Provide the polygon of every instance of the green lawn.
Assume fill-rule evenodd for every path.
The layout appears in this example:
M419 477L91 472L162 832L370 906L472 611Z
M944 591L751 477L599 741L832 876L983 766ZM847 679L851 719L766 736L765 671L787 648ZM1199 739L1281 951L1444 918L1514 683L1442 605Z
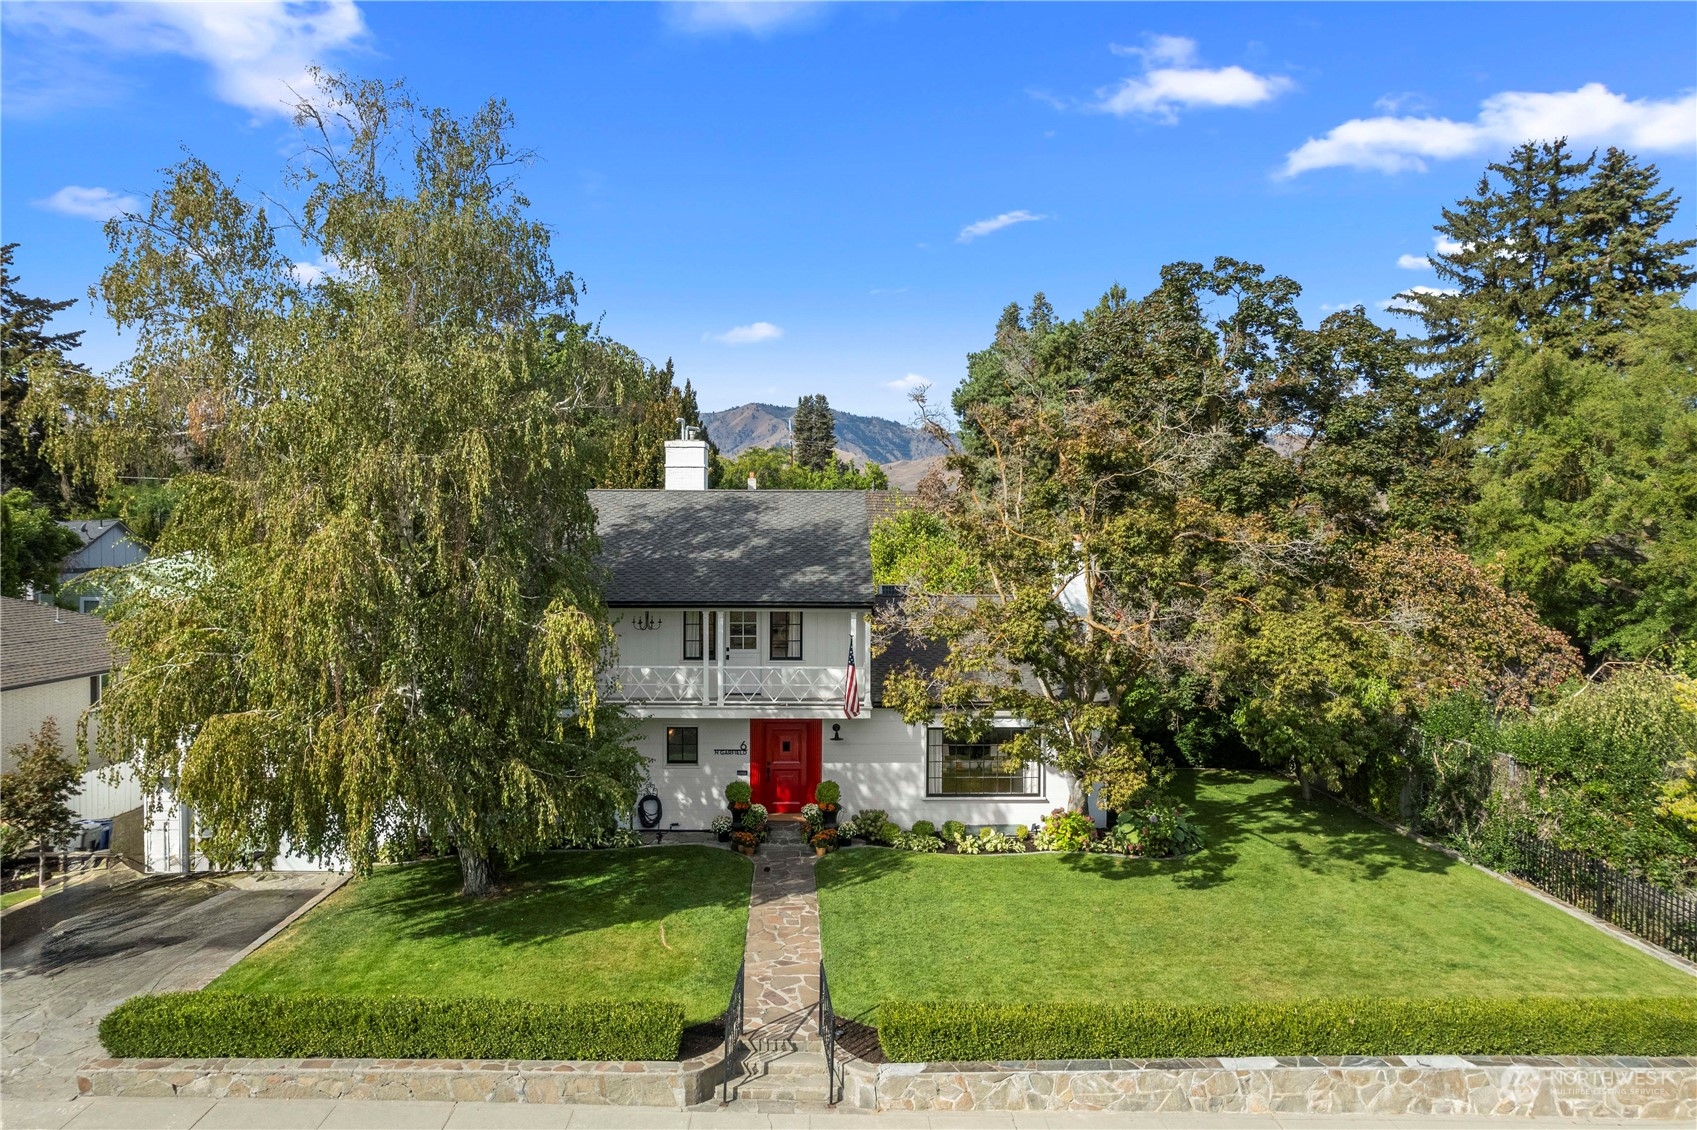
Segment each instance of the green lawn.
M27 887L0 894L0 909L4 909L37 897L42 893L38 887Z
M891 850L859 849L832 854L817 867L824 953L835 1005L844 1015L860 1015L888 998L1103 1001L1150 997L1201 1002L1300 996L1672 995L1697 993L1697 981L1462 863L1432 852L1324 799L1304 805L1296 788L1278 779L1227 773L1182 774L1179 788L1207 830L1209 847L1189 860L1163 864L1092 855L930 856Z
M532 857L507 877L508 893L481 903L457 897L458 868L452 859L386 869L348 885L267 945L214 981L210 989L250 992L452 996L490 995L544 1001L568 1001L599 997L672 999L685 1005L687 1024L718 1017L727 1003L744 945L751 866L747 858L701 845L659 848L553 853Z

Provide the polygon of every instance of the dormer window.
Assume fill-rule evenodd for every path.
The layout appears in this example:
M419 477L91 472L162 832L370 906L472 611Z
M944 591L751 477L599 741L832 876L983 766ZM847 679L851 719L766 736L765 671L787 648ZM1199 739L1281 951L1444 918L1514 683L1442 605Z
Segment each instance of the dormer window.
M802 660L802 613L798 611L775 611L770 613L770 659L775 660Z

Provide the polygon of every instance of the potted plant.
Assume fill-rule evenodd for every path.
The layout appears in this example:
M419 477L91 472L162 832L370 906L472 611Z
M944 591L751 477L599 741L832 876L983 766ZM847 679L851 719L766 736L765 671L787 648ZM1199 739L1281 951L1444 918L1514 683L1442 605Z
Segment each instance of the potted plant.
M754 856L758 849L759 838L756 833L739 829L729 835L734 848L738 852L747 856Z
M711 828L720 843L728 842L733 826L733 822L731 816L721 813L712 819Z
M764 806L756 804L750 806L741 818L739 826L741 830L755 836L757 840L762 841L766 839L767 831L768 813Z
M817 857L822 857L836 848L837 836L835 830L826 828L818 831L812 835L810 842L814 848Z
M815 800L823 819L823 825L828 828L834 828L837 824L840 796L840 787L835 781L825 780L816 785Z
M822 811L818 805L813 803L809 803L802 806L801 813L806 825L808 838L811 838L823 825L823 816Z
M740 823L744 815L749 809L752 797L752 790L749 782L738 779L731 782L726 786L724 792L733 822Z

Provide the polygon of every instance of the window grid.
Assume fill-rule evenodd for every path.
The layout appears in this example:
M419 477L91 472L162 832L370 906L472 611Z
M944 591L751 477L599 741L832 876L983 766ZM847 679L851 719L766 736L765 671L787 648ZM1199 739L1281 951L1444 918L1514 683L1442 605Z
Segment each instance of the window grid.
M698 727L668 727L666 731L666 764L698 764L699 754Z
M758 614L753 611L731 611L728 615L728 651L751 651L758 649Z
M775 660L802 660L802 613L798 611L775 611L770 614L770 659Z
M996 753L1001 742L994 740L975 743L953 743L945 741L942 728L930 728L928 732L927 765L927 796L1006 796L1035 797L1041 795L1041 781L1038 763L1034 762L1011 763Z
M685 611L684 616L684 644L683 657L687 660L698 660L702 659L701 640L703 612L697 611ZM709 612L707 619L708 659L717 659L717 617Z

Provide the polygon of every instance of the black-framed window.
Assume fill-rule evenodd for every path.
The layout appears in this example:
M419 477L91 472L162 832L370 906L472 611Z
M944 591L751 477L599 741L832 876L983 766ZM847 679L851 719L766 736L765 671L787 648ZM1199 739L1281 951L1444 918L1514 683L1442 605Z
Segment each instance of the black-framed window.
M756 651L758 647L758 612L751 610L730 611L727 615L728 651Z
M684 640L683 657L687 660L702 660L702 631L703 611L685 611L684 616ZM717 616L711 613L706 613L708 658L717 660Z
M90 676L89 682L90 698L90 706L98 704L104 692L109 680L109 673Z
M798 611L772 611L770 615L770 658L774 660L802 660L802 613Z
M698 764L699 754L698 727L671 726L666 729L666 764Z
M940 727L927 730L927 796L1002 796L1035 797L1041 795L1041 771L1038 762L1011 760L1001 754L1000 746L1016 734L1016 730L995 730L980 742L949 742Z

